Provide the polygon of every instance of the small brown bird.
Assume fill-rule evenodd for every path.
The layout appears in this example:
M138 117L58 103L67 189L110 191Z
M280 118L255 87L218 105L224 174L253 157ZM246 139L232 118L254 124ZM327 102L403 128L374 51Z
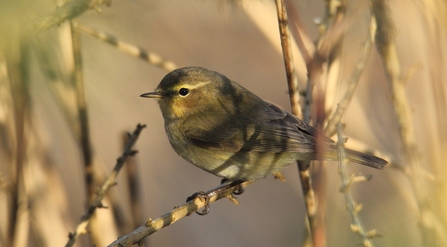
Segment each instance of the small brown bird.
M162 79L155 92L145 93L140 97L157 98L165 123L165 129L170 142L175 151L182 157L196 166L213 174L231 181L242 180L256 180L277 172L289 164L297 160L307 161L316 159L316 144L318 131L308 124L276 106L263 100L243 87L219 73L200 67L184 67L170 72ZM387 161L369 154L346 149L349 160L356 163L378 169L383 169ZM320 140L325 142L324 160L338 160L338 154L337 147L331 139L324 137Z

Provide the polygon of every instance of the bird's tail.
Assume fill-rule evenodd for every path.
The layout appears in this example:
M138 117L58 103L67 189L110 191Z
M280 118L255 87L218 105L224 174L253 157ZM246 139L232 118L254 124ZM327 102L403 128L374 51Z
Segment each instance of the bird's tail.
M345 148L345 151L347 156L350 161L358 164L370 167L377 169L384 169L385 165L389 162L383 159L370 154L365 153ZM330 160L337 160L338 158L338 152L332 152L338 149L335 145L330 147L330 151L331 150L328 154Z
M383 159L370 154L364 153L349 149L346 149L346 153L350 161L366 166L378 169L384 169L385 165L389 162Z

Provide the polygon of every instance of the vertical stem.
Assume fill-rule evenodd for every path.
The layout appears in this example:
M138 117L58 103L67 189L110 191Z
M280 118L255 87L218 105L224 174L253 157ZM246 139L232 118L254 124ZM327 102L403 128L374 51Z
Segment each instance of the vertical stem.
M294 65L290 34L288 23L287 13L285 4L283 0L275 0L277 12L281 44L287 79L289 96L291 104L292 112L296 117L302 118L302 111L300 105L300 96L298 90L298 80L295 71ZM312 237L307 239L313 239L313 230L315 227L315 216L317 212L317 208L314 191L312 187L312 183L309 170L309 161L299 161L297 164L303 193L305 201L307 218L310 228L308 232ZM306 245L316 244L307 242Z
M292 108L292 112L296 117L302 118L302 113L299 102L300 102L299 93L297 89L298 87L298 80L295 71L292 49L292 47L290 44L290 32L288 26L288 21L286 9L285 4L283 0L276 0L276 2L278 20L282 50L288 84L288 90Z
M419 208L420 222L419 226L421 231L423 246L437 246L436 239L441 239L435 234L438 234L432 223L432 219L425 221L424 216L432 215L430 204L431 191L427 188L427 184L422 177L423 172L422 163L415 134L411 112L411 108L406 90L404 81L402 79L400 64L395 39L396 32L389 8L385 0L371 0L372 6L372 11L375 16L377 23L377 32L375 38L376 47L382 59L387 77L395 113L397 118L400 136L403 147L404 156L409 168L411 169L411 180L413 189Z
M8 75L11 87L11 94L13 98L14 119L16 144L15 151L15 180L13 186L11 186L11 194L10 207L11 211L9 213L7 238L10 246L15 246L15 242L18 228L19 214L20 203L24 203L23 196L23 171L26 160L27 139L25 130L27 121L29 117L29 109L30 107L28 87L28 72L26 68L27 60L27 44L24 44L23 40L18 39L17 43L11 42L12 46L7 52L6 55Z
M89 127L87 107L85 92L84 82L83 78L82 61L79 35L76 31L74 27L74 19L70 23L72 39L73 51L74 66L73 77L73 82L76 92L76 96L78 113L80 128L80 134L79 138L83 160L85 177L86 191L86 195L89 202L93 197L95 188L94 187L93 166Z
M131 213L133 221L133 227L136 228L139 226L138 222L144 217L142 211L142 204L141 187L139 174L139 170L135 158L131 156L127 159L126 172L130 199L131 209ZM127 145L129 137L128 133L123 133L123 148Z
M366 231L362 221L358 215L360 210L358 206L355 202L350 190L354 177L348 177L346 170L346 165L349 160L348 159L344 148L344 144L345 140L343 136L342 129L342 125L339 121L336 126L337 130L337 135L338 139L337 143L339 156L339 165L338 170L341 182L342 181L341 190L344 195L347 209L350 214L352 223L351 226L351 230L358 234L362 240L362 245L365 247L374 247L374 244L369 237L367 231Z

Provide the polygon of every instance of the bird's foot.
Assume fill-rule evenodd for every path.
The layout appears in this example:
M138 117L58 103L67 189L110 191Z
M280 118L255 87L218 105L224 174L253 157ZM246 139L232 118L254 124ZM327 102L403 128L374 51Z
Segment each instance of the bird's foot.
M210 211L210 205L209 207L210 201L210 196L211 198L214 194L214 192L208 193L202 192L204 191L199 191L188 197L186 201L188 202L195 199L196 198L204 199L205 200L205 204L203 209L201 212L197 211L195 212L198 214L202 216L203 216L209 213Z
M225 178L221 180L221 186L224 187L224 184L228 183L229 187L231 187L235 186L235 190L231 193L235 195L240 195L245 191L243 187L242 188L242 183L246 181L242 180L237 180L233 182L229 183L230 180L229 180Z
M197 211L195 212L198 214L202 216L207 215L210 211L210 198L221 192L233 187L235 187L235 188L232 193L235 195L239 195L243 193L244 191L242 184L246 181L240 180L229 182L228 180L224 179L221 185L209 191L205 192L202 191L194 193L194 194L188 197L186 201L188 202L195 199L196 198L200 198L205 200L205 203L204 208L201 212Z

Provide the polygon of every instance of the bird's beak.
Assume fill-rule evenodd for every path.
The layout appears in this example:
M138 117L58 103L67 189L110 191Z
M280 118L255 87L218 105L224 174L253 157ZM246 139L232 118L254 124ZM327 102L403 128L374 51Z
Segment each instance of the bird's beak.
M162 98L162 96L161 92L155 91L154 92L150 92L146 93L140 95L140 97L151 98Z

